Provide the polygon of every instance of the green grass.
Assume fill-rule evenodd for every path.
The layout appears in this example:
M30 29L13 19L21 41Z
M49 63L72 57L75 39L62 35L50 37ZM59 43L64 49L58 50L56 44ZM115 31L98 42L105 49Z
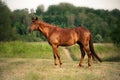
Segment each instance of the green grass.
M100 56L103 61L103 63L96 63L92 62L92 67L88 68L87 65L87 55L84 62L83 63L84 67L79 68L77 67L79 62L80 57L80 53L79 46L75 45L75 46L68 47L71 53L71 55L73 59L73 61L68 60L61 47L59 48L61 55L63 63L62 68L61 68L58 66L54 66L53 56L52 49L49 45L48 43L43 43L45 42L39 43L32 43L17 41L13 42L0 42L0 80L69 80L67 79L72 80L119 80L120 78L120 60L119 49L114 46L115 45L109 44L99 44L95 45L95 49L96 53Z
M10 58L45 58L49 59L53 57L52 54L52 50L50 46L49 47L48 43L30 43L18 41L14 41L16 42L0 42L0 57L1 57L5 58L3 57Z
M103 60L108 61L120 61L120 54L119 56L120 52L119 51L120 49L115 46L116 45L110 44L104 44L100 45L96 45L95 48L96 52L100 55Z
M0 42L0 57L3 58L34 58L49 59L53 59L53 52L51 47L48 43L44 42L40 43L40 42L35 43L35 42L32 43L31 41L31 43L19 41L15 41L13 42ZM107 61L120 61L119 49L112 44L107 44L103 43L105 44L96 44L94 45L96 53L99 55L102 60ZM68 47L69 51L70 49L71 55L71 56L75 62L77 59L77 61L80 60L81 55L80 53L79 46L78 45L72 46ZM59 50L61 54L62 59L66 59L67 58L62 50L61 46L59 49Z
M119 49L120 48L118 48L112 44L107 44L103 43L105 44L96 44L94 45L95 51L100 58L104 61L120 61L120 56L119 53L120 55ZM80 59L81 53L78 45L76 45L74 46L68 47L71 52L71 57L72 55L73 60L75 60L75 61Z

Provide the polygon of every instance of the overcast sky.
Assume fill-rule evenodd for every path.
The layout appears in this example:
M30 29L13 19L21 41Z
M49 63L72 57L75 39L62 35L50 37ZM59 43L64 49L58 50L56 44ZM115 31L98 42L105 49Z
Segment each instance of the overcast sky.
M87 7L97 9L103 9L107 10L105 9L111 10L116 8L120 10L120 0L2 0L6 2L8 6L12 11L16 9L25 9L23 8L33 9L31 8L35 9L38 7L36 6L43 4L45 8L46 11L48 7L50 5L56 4L56 5L62 2L65 2L73 4L74 6Z

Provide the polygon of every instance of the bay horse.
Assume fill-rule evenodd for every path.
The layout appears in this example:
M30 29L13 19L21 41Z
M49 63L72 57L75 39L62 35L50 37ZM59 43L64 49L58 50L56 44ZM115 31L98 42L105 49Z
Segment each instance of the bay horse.
M46 38L51 46L52 46L54 59L54 64L57 65L56 57L57 58L58 58L60 66L61 68L62 63L59 51L58 52L58 47L61 46L68 46L73 45L77 43L80 47L81 53L81 58L79 64L79 66L82 66L82 63L84 59L85 54L85 50L88 56L88 66L91 66L91 59L92 57L97 59L99 62L103 62L101 60L95 52L94 49L93 45L92 36L89 30L81 26L79 27L72 28L66 29L68 28L63 28L49 24L41 20L38 20L37 16L35 19L33 17L32 20L31 24L29 28L29 32L35 31L37 30L41 32Z

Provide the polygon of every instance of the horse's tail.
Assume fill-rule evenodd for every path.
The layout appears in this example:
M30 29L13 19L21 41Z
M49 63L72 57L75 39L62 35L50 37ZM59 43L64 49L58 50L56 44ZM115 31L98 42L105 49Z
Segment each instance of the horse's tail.
M98 56L95 51L93 45L92 35L90 35L90 39L89 44L90 50L93 58L93 60L95 56L96 60L97 58L99 62L103 62L102 61Z

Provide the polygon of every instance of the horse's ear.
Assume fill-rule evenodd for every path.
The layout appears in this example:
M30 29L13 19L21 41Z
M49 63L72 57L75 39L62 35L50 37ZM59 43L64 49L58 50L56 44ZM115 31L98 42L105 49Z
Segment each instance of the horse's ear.
M36 20L38 20L38 17L36 17Z
M34 20L34 17L32 17L32 20Z

